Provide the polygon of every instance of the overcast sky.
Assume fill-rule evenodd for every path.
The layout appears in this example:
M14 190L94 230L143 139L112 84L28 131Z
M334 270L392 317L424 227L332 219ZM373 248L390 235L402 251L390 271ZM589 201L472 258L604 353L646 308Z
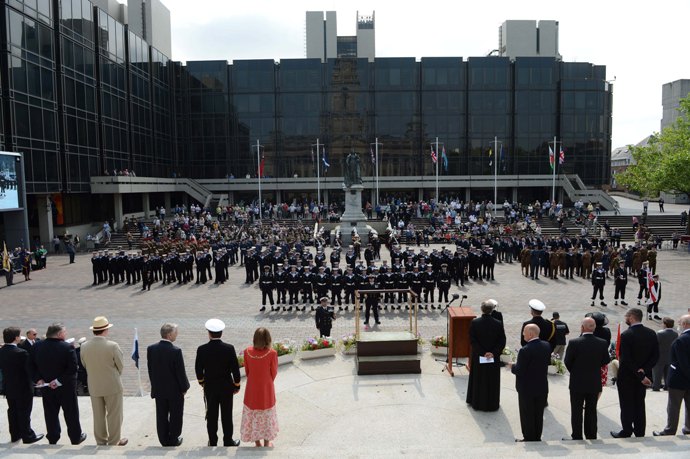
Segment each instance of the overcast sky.
M464 58L485 55L498 47L498 28L503 21L511 19L559 20L559 51L565 61L589 62L607 66L607 79L615 80L613 110L613 147L636 143L659 128L662 114L661 88L664 83L690 77L687 19L690 15L690 0L662 0L658 2L590 0L571 2L532 0L506 0L470 2L447 0L402 1L380 0L317 1L295 0L161 0L171 10L173 59L184 61L196 60L275 59L305 57L305 11L337 10L338 35L355 35L356 12L367 16L376 11L376 57L410 57L459 56Z

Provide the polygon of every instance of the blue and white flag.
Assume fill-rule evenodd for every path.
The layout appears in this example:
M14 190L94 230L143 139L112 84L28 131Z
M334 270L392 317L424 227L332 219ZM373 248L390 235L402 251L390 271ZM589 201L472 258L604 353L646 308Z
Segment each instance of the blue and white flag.
M325 169L327 169L331 166L330 165L328 161L327 155L325 147L324 147L323 151L323 155L322 159L324 166Z
M139 348L138 333L136 327L135 329L135 333L134 338L133 349L131 357L134 360L136 368L139 368Z

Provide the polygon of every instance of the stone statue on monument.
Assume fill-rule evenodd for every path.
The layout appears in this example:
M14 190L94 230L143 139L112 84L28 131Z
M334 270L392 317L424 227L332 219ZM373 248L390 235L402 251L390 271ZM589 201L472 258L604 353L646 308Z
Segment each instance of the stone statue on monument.
M345 167L343 168L344 174L344 187L349 188L353 185L362 185L361 172L361 166L359 154L358 154L352 150L348 155L345 160Z

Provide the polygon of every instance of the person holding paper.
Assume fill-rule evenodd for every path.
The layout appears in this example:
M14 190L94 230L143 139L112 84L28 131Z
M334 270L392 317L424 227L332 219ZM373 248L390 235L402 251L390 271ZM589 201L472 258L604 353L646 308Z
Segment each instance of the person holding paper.
M33 380L36 386L43 387L42 398L47 433L46 437L50 444L56 444L60 438L61 432L59 417L59 410L63 410L69 438L73 445L81 444L88 437L82 431L79 419L79 410L76 390L77 372L77 360L74 347L65 341L66 329L64 325L57 323L48 327L46 334L46 339L36 343L31 352L33 376Z
M479 411L495 411L499 409L500 401L500 363L499 358L506 344L506 338L502 323L491 316L494 306L493 300L483 301L481 308L482 315L472 320L469 331L472 351L470 373L468 384L466 402Z

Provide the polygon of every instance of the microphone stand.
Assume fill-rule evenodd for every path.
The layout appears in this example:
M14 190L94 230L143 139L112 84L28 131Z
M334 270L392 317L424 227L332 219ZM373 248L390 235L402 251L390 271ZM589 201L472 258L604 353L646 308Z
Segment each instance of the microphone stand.
M440 312L440 314L446 313L447 325L447 341L449 341L450 327L449 307L451 303L461 296L455 293L452 298L445 306ZM451 358L449 353L453 353L449 346L447 349L447 355L445 359L440 359L436 358L435 361L442 361L447 364L442 367L442 372L446 371L448 362ZM454 364L451 360L451 367L454 365L459 367L466 366L464 363L458 361L458 358L456 358ZM461 308L463 302L467 297L467 295L462 295L460 306ZM452 376L452 371L449 370Z

